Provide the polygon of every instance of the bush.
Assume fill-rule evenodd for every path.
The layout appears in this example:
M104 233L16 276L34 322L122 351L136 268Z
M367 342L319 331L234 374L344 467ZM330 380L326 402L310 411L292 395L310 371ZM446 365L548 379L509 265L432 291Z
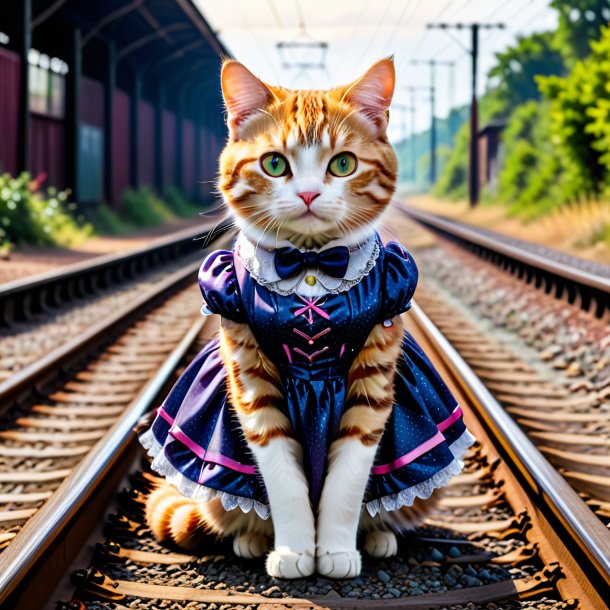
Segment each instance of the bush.
M136 227L131 223L124 219L106 204L101 204L91 213L90 218L96 232L105 235L121 235L134 230Z
M465 198L467 194L468 176L468 157L469 135L469 123L464 123L456 135L453 148L444 165L443 170L433 192L437 196L455 199L461 199Z
M124 193L121 203L120 212L120 217L138 228L149 228L163 223L172 219L174 216L166 204L147 187L143 187L137 191L129 190Z
M46 196L36 191L38 184L25 172L13 179L9 174L0 175L0 246L3 250L7 248L6 244L27 243L42 246L72 246L81 243L93 233L91 225L84 222L83 216L73 217L77 205L68 202L68 192L64 191L59 192L53 188L47 189Z
M610 144L610 89L608 85L608 73L610 69L610 28L603 28L600 40L591 42L591 53L586 59L576 62L570 74L563 78L556 76L538 78L540 89L551 102L551 129L554 139L580 175L580 193L586 197L599 197L610 182L610 154L607 149Z
M184 197L183 193L175 187L171 186L166 189L164 194L164 198L171 210L181 217L191 217L197 215L200 210L199 206L191 201Z

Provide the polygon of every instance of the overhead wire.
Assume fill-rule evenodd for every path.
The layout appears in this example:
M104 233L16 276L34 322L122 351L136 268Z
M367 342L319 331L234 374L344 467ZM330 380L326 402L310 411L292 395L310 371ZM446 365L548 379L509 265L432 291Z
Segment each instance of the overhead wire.
M252 28L247 21L242 11L238 0L234 0L235 5L239 16L245 28L249 33L253 40L261 55L270 66L278 83L279 83L280 79L279 74L275 65L271 60L265 51L263 47L254 33Z
M348 51L351 51L355 37L356 36L352 36L349 40L347 48L341 57L340 62L337 68L340 70L343 66L345 59L349 54ZM366 9L368 5L368 0L363 0L363 4L360 11L355 27L356 31L360 26Z
M284 29L284 25L281 19L281 17L276 5L275 4L274 0L267 0L267 4L272 15L276 23L280 29Z
M394 0L388 0L388 2L386 5L385 10L380 21L378 23L373 35L370 39L361 56L363 62L371 47L387 17L390 8L394 2Z
M304 33L306 29L306 25L303 11L299 0L295 0L295 4L298 17L299 21L299 26Z
M401 25L409 7L410 7L412 0L407 0L404 4L403 9L397 21L391 34L388 38L386 44L383 49L381 53L383 56L387 52L388 48L394 39Z

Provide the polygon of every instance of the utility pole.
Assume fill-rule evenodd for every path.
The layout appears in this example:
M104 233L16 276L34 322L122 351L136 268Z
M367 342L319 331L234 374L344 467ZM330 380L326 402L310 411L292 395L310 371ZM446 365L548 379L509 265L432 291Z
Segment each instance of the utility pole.
M472 66L471 83L472 91L470 121L470 155L469 178L469 198L471 207L475 207L479 200L479 166L478 143L478 112L477 89L477 79L479 44L479 32L483 29L504 29L504 24L500 23L474 23L466 24L430 23L426 25L428 29L440 29L444 30L455 29L459 30L466 29L470 29L471 33L471 45L469 52L471 56Z
M412 178L412 181L415 182L415 177L412 169L414 166L414 148L413 144L414 140L414 106L393 103L391 108L393 110L397 110L401 112L401 141L406 145L407 137L407 125L406 116L409 111L412 117L411 124L411 131L410 136L411 140L410 145L411 169L409 172L409 178Z
M439 65L452 65L454 62L435 60L437 59L423 60L411 59L411 65L419 65L424 64L430 66L430 92L431 114L430 143L430 166L429 177L430 185L433 186L436 181L436 151L437 145L436 122L436 88L435 84L436 80L436 67Z
M406 89L411 93L411 102L410 106L411 110L411 170L412 183L416 183L417 174L416 151L415 134L415 127L416 123L415 119L416 115L416 92L424 90L428 92L429 88L424 86L407 86Z

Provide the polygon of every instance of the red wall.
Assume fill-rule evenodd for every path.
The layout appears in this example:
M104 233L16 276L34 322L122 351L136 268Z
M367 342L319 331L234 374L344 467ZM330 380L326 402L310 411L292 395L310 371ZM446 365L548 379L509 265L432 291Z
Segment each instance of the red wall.
M112 168L113 172L112 199L113 203L119 203L123 191L130 187L130 98L128 94L121 90L115 89L113 103L112 134Z
M81 101L80 118L82 122L98 127L103 128L104 124L104 104L103 85L99 82L82 76L80 89L81 97Z
M31 176L36 177L43 173L48 174L43 186L53 186L61 189L65 188L65 133L63 121L36 114L30 114L30 142L31 146L30 159Z
M192 121L188 120L183 120L183 150L182 159L183 163L182 168L182 186L185 194L190 195L196 191L195 174L195 127Z
M205 128L200 128L201 150L201 159L197 179L203 181L199 185L199 194L204 198L208 199L213 197L214 186L213 181L217 174L218 161L218 157L220 150L217 139L210 131Z
M0 49L0 168L0 173L8 172L15 176L17 169L17 140L19 89L19 77L20 61L17 54L4 49Z
M169 186L175 184L175 159L176 137L176 118L174 113L167 110L163 110L162 123L162 133L163 149L162 153L163 163L163 182L165 186Z
M154 186L155 182L155 131L154 108L152 104L140 99L138 111L138 169L139 181L141 185L145 185Z

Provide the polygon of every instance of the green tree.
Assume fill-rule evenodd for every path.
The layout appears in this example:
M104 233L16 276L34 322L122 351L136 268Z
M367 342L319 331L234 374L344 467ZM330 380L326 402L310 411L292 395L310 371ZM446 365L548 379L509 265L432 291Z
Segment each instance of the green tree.
M559 12L559 25L554 37L554 46L564 57L569 64L573 64L574 62L587 56L589 52L590 41L599 39L601 28L607 25L610 20L610 0L551 0L550 6Z
M610 183L610 123L608 123L610 99L610 29L604 28L600 40L591 43L591 53L587 58L576 62L570 74L564 78L553 76L539 79L541 90L551 102L551 137L562 149L578 172L581 192L587 196L598 196Z
M511 116L503 135L504 151L504 164L499 176L499 200L511 204L511 212L529 218L536 217L565 202L576 198L581 185L574 167L555 143L552 136L549 102L530 101L517 108Z
M488 77L498 84L490 93L490 97L497 101L493 113L505 116L515 107L527 101L540 99L541 95L536 80L537 76L561 75L564 71L564 66L561 54L552 48L553 32L535 33L526 37L521 36L517 38L517 43L502 52L496 53L497 64L488 72Z
M444 164L444 168L438 180L434 189L434 193L438 196L446 196L455 199L461 199L467 196L468 164L469 125L464 123L457 133L454 142L453 149Z

